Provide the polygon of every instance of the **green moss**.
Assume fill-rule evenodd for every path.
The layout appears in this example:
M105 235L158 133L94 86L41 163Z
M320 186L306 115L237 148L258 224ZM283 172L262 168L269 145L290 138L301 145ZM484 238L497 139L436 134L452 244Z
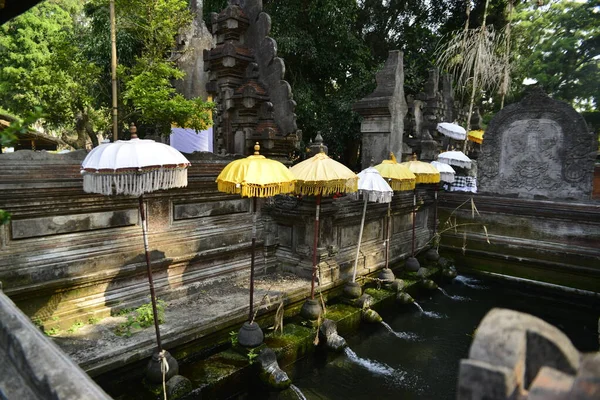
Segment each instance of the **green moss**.
M378 302L388 298L389 297L395 295L392 291L384 289L368 288L364 290L364 294L365 293L371 296L375 302Z
M344 319L352 316L357 313L361 313L359 309L345 304L336 304L327 307L327 311L325 317L332 320L338 322Z

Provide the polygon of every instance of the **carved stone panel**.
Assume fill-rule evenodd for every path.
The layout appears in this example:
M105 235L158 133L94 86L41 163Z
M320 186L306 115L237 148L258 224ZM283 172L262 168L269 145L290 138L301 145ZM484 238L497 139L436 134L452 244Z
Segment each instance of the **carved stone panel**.
M487 129L479 160L478 183L480 192L528 198L590 200L592 189L592 177L597 140L594 134L590 133L583 118L568 104L554 100L536 90L519 103L513 104L500 111L492 120Z

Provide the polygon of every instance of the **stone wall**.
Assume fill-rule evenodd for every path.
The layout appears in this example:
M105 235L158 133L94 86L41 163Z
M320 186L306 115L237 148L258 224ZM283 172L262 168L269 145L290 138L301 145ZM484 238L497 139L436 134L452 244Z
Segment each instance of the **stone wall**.
M341 280L351 277L355 259L363 205L363 201L356 201L346 197L336 199L324 198L321 204L318 255L318 278L320 283L324 284ZM274 223L278 226L278 236L277 259L283 269L307 278L311 278L314 231L315 199L307 196L300 200L292 197L277 198L267 210ZM385 249L384 245L387 209L387 204L368 203L358 265L358 276L385 267ZM391 213L390 266L410 256L412 238L412 191L395 192L391 205ZM432 185L420 185L417 189L417 201L420 206L416 218L416 249L424 247L432 237L433 227L433 202L434 190Z
M441 249L455 257L456 263L463 271L472 270L491 272L555 284L600 293L600 203L569 202L511 198L487 195L476 195L472 197L479 213L472 213L468 194L455 193L440 193L440 230L451 213L457 218L456 222L461 225L455 233L453 229L442 232ZM457 206L467 203L455 212ZM482 226L487 228L488 238ZM466 230L466 243L463 235Z
M0 155L0 208L12 213L11 223L0 227L0 278L6 294L28 315L46 328L55 325L66 329L76 321L86 321L91 317L106 317L111 311L138 306L149 301L148 287L136 198L108 197L83 193L79 167L86 153L81 151L60 155L26 151ZM205 153L196 153L188 157L191 161L188 188L158 192L145 196L149 217L149 239L157 296L164 299L192 294L208 281L249 272L252 217L249 212L249 200L218 192L214 181L219 172L232 159ZM268 268L275 263L265 243L263 221L258 219L258 258L266 257L258 265Z
M84 399L107 400L111 398L88 377L83 371L31 322L0 289L0 360L0 399L55 400L75 400Z

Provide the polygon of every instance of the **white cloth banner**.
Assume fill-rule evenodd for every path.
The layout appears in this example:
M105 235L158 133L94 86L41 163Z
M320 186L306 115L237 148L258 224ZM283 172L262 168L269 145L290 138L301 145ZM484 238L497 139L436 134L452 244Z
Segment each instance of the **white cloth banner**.
M198 151L213 152L213 128L211 127L206 130L197 132L193 129L172 127L170 138L170 145L183 153L191 153Z

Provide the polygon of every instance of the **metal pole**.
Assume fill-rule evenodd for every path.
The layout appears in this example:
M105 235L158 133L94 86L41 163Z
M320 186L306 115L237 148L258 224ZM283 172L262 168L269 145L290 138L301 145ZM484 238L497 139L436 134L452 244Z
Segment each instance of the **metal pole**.
M112 119L113 141L115 143L118 139L118 113L117 90L117 60L116 37L115 5L114 0L110 0L109 6L110 14L110 27L111 49L111 73L112 95Z
M390 233L391 225L390 221L391 217L391 201L388 205L386 224L386 235L387 241L386 245L385 264L385 268L388 268L389 263L389 259L390 237Z
M433 234L435 235L437 231L437 222L438 202L438 185L440 184L436 184L435 189L434 196L435 200L434 205L434 225Z
M316 212L314 228L313 255L313 267L311 285L311 299L314 299L314 291L317 269L317 252L319 229L319 220L321 197L320 192L316 197Z
M358 241L357 250L354 267L352 282L355 282L357 271L358 258L359 256L362 237L364 226L366 213L367 203L367 196L363 193L364 198L364 202L363 211L360 229L359 232L359 237Z
M414 257L415 253L415 235L416 215L416 188L415 188L413 193L413 211L412 232L412 255L410 256Z
M151 263L150 261L149 248L147 236L147 221L145 215L143 196L139 196L139 207L141 218L143 235L144 243L145 255L147 267L147 273L148 277L151 296L151 301L153 312L155 329L159 353L162 349L159 327L158 315L156 302L156 298L152 275Z
M250 281L250 297L249 318L249 322L253 322L253 306L254 284L254 274L255 254L256 232L256 197L253 197L252 200L253 208L252 206L253 214L252 242L251 247L251 258Z

